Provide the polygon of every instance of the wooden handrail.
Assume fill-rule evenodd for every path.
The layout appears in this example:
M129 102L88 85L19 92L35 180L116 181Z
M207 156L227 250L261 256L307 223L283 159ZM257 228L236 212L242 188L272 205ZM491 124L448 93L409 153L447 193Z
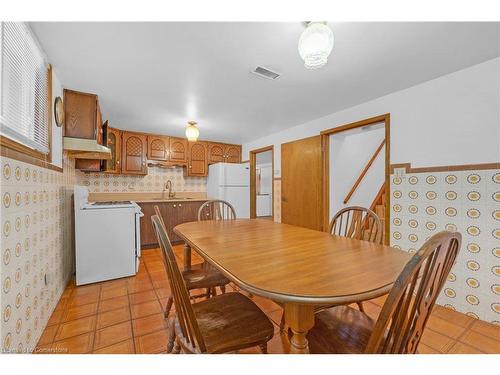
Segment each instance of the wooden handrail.
M380 144L371 158L363 170L351 189L344 199L344 204L347 204L350 199L356 190L362 180L371 166L381 150L385 143L385 138Z

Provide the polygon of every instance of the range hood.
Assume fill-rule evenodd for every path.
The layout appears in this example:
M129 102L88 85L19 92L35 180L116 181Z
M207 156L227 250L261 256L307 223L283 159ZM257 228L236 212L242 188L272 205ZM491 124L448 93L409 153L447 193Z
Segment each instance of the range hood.
M148 160L147 163L148 167L157 167L162 168L169 169L177 167L187 167L187 162L183 162L175 161L174 162L170 161L166 161Z
M92 139L88 139L68 137L63 137L63 147L64 151L67 151L70 158L81 159L89 159L108 160L112 158L111 149L102 145L98 144L96 140Z

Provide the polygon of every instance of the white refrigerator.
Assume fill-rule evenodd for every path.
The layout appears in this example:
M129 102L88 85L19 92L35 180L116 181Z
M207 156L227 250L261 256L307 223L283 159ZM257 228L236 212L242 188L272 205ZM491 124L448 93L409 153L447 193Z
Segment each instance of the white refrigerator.
M228 201L235 209L237 218L250 218L250 196L249 183L250 181L249 164L221 163L217 163L209 166L207 185L207 196L212 199L218 199Z

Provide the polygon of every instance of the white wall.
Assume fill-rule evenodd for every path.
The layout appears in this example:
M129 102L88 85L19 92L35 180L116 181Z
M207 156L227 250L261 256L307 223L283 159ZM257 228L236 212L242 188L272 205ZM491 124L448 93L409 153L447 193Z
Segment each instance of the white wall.
M248 159L248 151L274 144L275 176L280 176L281 150L281 143L319 134L322 130L386 113L391 113L391 163L402 163L411 162L414 167L500 162L500 57L441 77L373 100L247 143L243 145L243 160Z
M385 148L384 146L351 198L347 205L343 203L345 197L380 144L385 136L385 130L383 125L377 125L368 128L364 131L360 131L339 133L330 137L329 163L330 173L330 218L343 207L350 206L355 206L370 207L385 179Z
M56 126L55 118L53 112L53 107L55 99L58 96L63 97L63 88L53 68L52 73L52 113L50 114L52 117L52 164L53 164L61 168L63 163L62 156L62 131L64 124L60 127Z

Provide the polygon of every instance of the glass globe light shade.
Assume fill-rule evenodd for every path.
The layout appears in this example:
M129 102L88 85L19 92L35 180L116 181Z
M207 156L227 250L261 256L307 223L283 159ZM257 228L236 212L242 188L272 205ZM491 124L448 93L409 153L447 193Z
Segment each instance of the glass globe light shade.
M189 142L190 141L197 141L197 140L199 136L199 130L196 126L196 122L192 121L190 121L189 123L188 121L188 126L186 128L185 134Z
M325 65L334 45L334 38L332 30L324 22L310 22L300 36L298 47L299 54L304 61L304 66L308 69L317 69Z

